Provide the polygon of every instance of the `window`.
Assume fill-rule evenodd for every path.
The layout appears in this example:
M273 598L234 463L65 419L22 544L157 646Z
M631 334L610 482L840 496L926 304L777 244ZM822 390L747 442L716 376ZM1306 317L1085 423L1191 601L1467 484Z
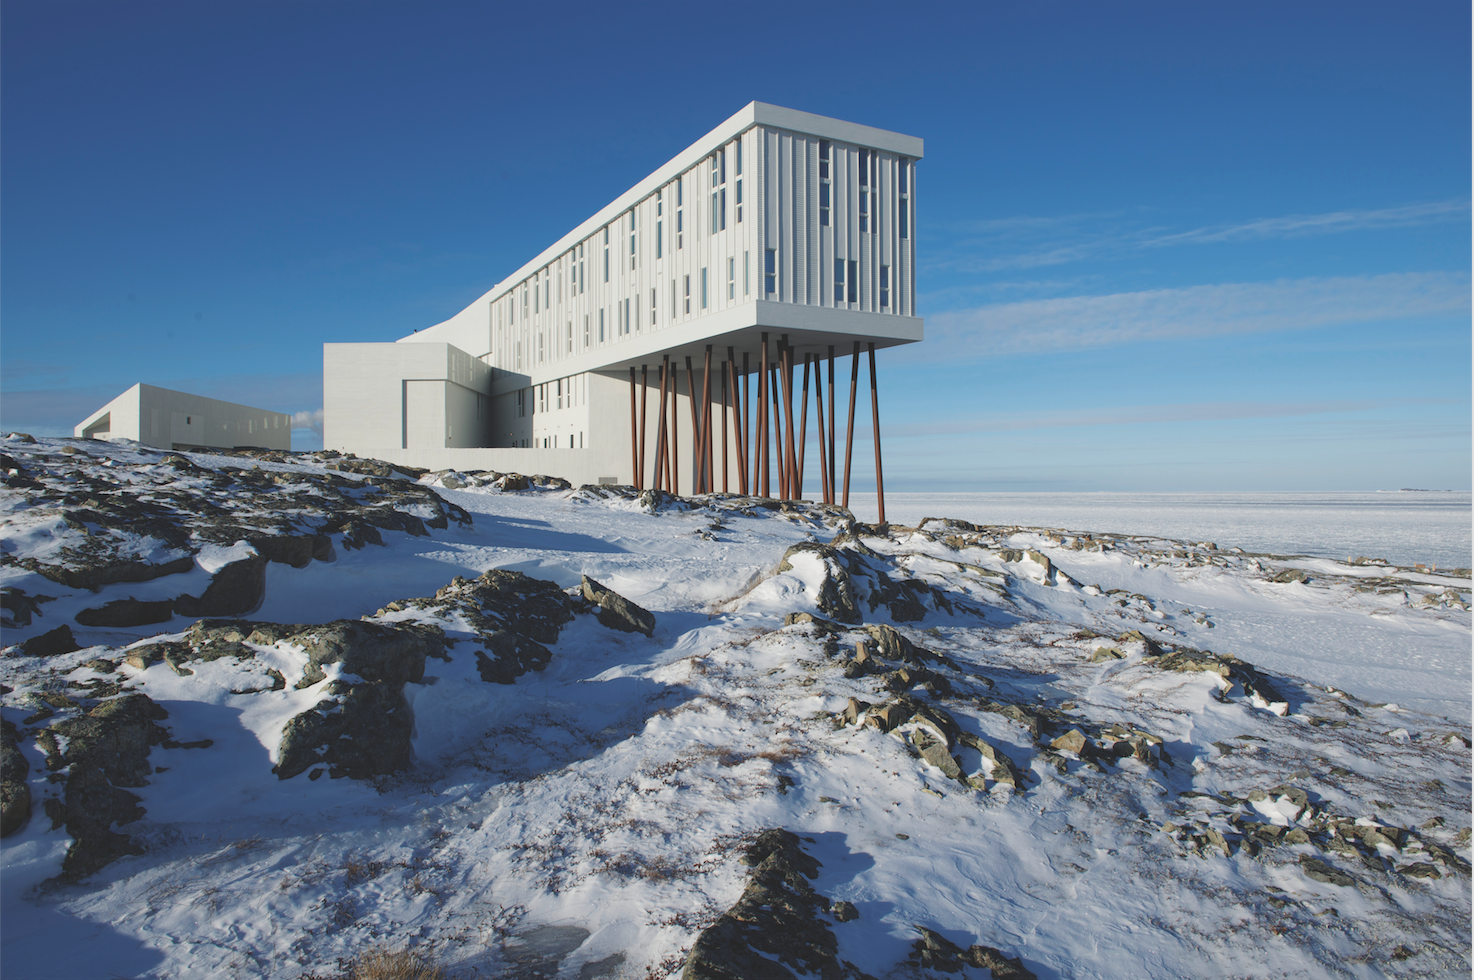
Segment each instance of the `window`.
M630 298L625 298L623 305L623 332L628 335L631 330Z
M601 344L605 342L605 312L603 308L599 309L598 339Z
M711 218L709 234L714 234L726 228L726 155L724 149L718 151L711 156Z
M744 296L750 295L750 251L744 251Z
M535 275L532 287L532 302L533 300L532 313L535 315L539 313L539 290L536 276Z
M542 363L545 358L545 354L544 335L539 331L538 338L538 362Z
M567 322L566 337L567 353L572 354L574 350L573 325L571 321Z
M830 170L830 142L822 139L819 143L819 172L820 180L819 195L820 209L819 213L821 226L827 226L831 224L830 217L831 195Z
M690 311L690 275L684 276L684 313L689 315Z
M683 191L684 183L683 178L676 181L676 204L677 208L676 217L676 242L678 250L683 248Z
M556 383L556 407L561 410L563 407L563 382L561 378Z
M656 325L657 307L656 287L650 288L650 305L649 322L652 326Z
M704 266L701 271L701 309L705 310L708 306L707 270Z
M888 265L880 265L880 305L883 309L890 306L889 300L890 280L889 276L890 270Z
M903 196L899 202L898 220L899 222L899 237L902 239L909 239L908 200Z
M848 301L851 303L857 303L857 260L849 260L848 267Z
M727 291L728 299L735 299L735 258L729 257L727 263L728 282L727 287Z
M735 143L735 174L737 178L735 184L735 218L737 223L741 223L743 219L743 193L742 189L743 159L743 145L740 139Z
M673 278L671 281L671 292L670 313L672 321L675 319L677 306L677 283Z
M840 303L844 302L845 292L845 260L841 259L834 259L835 270L834 275L834 299L836 303Z
M630 247L629 260L631 269L636 268L636 212L632 209L629 214L630 226Z
M765 260L765 288L767 293L777 293L776 266L776 249L770 248L766 249Z
M662 191L657 189L656 202L656 214L657 218L656 225L655 241L656 245L656 258L659 259L663 257L663 222L661 218L663 215L663 206Z
M583 344L586 349L591 345L590 323L590 316L586 313L584 317L583 334Z
M609 229L606 225L603 230L603 274L604 282L608 283L610 279L610 268Z
M899 185L900 198L898 211L899 237L904 240L909 238L909 217L908 213L909 195L909 160L902 156L898 161Z
M519 389L517 392L517 413L518 417L525 417L526 407L526 398L525 400L526 389Z
M585 277L583 260L584 254L584 247L581 243L578 248L579 261L578 290L581 295L584 291Z

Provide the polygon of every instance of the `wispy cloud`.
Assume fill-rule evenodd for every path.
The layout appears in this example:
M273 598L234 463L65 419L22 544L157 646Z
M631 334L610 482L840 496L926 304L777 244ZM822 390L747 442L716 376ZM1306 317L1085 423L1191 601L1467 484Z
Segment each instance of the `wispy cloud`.
M1471 286L1467 275L1435 272L1356 277L1311 278L1260 283L1233 283L1099 295L1022 301L941 313L928 318L929 339L944 340L950 356L971 357L1045 350L1076 349L1131 343L1245 333L1302 330L1338 324L1412 318L1443 314L1469 314Z
M1469 200L1457 199L1376 209L1354 209L1315 214L1294 214L1175 230L1164 224L1145 224L1125 213L1078 214L1043 218L1025 216L938 226L947 244L926 262L931 269L981 273L1036 269L1082 261L1111 258L1149 250L1182 246L1274 240L1417 226L1466 218L1471 210Z

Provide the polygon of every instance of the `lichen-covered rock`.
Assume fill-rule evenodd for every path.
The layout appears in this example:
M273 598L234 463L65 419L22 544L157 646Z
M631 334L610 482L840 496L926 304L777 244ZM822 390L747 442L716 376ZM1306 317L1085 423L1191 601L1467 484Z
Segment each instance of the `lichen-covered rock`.
M808 883L818 874L819 863L802 850L800 838L785 829L764 830L742 859L753 868L748 886L736 904L696 937L681 975L682 980L794 980L798 974L830 980L860 980L866 976L837 956L838 943L826 918L832 905Z
M585 575L580 583L584 598L599 607L598 620L607 627L626 632L637 632L652 637L657 620L653 614Z
M939 934L918 924L915 928L922 936L913 945L910 959L919 966L947 973L960 973L967 966L989 969L995 980L1037 980L1036 976L1024 967L1020 959L1011 959L993 947L974 945L965 950Z
M0 727L0 837L6 837L25 826L29 819L31 810L31 796L27 780L30 769L28 762L18 748L18 732L15 724L5 719Z
M81 625L91 627L131 627L166 622L174 616L174 600L143 601L130 597L112 601L100 607L85 609L76 614L75 619Z
M48 769L68 768L64 798L53 809L53 819L62 823L74 840L63 861L63 879L77 879L91 874L122 855L143 853L141 846L111 829L114 824L126 825L145 815L139 797L125 788L145 786L153 770L148 758L152 746L168 740L168 732L156 723L169 715L144 694L135 692L101 702L84 715L57 723L39 734L38 742L48 755Z
M787 549L777 568L778 573L794 570L792 559L800 555L811 555L822 564L822 577L818 585L815 603L817 609L827 617L843 623L858 624L863 618L858 606L853 582L845 560L840 552L833 547L815 542L802 542Z
M328 686L328 696L309 710L292 718L283 729L275 772L281 780L294 777L314 765L322 764L353 778L362 779L409 769L413 758L411 743L413 717L400 684L378 680L353 684L336 681Z
M182 596L174 600L174 608L180 615L192 617L210 617L242 615L256 609L263 601L265 589L265 558L259 555L252 555L224 565L213 575L211 583L199 597Z
M518 677L530 671L541 672L551 660L551 651L528 637L505 630L497 630L481 636L485 647L495 656L490 656L481 651L476 651L478 673L484 681L503 684L513 684Z
M75 639L69 626L63 625L44 633L33 637L20 644L20 653L25 656L48 657L73 652L82 648Z

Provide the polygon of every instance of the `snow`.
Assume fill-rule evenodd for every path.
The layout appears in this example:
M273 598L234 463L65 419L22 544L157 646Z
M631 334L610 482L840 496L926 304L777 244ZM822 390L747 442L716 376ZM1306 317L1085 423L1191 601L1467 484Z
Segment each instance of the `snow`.
M214 741L208 748L153 748L144 819L116 828L147 848L76 884L53 882L71 838L50 826L41 802L60 793L32 739L22 738L35 803L29 824L0 844L5 976L296 977L333 974L341 962L378 944L431 951L453 976L525 977L536 949L553 950L559 977L675 977L696 934L736 900L746 883L739 849L762 828L788 827L822 864L817 891L858 907L860 919L834 927L841 957L877 978L932 976L905 962L919 923L958 943L997 946L1041 977L1469 975L1468 874L1440 863L1441 878L1412 878L1396 869L1433 858L1384 846L1378 868L1303 843L1224 853L1190 835L1313 826L1283 787L1306 789L1315 814L1408 828L1470 860L1470 581L1406 569L1236 553L1153 537L1081 539L1044 528L985 529L954 549L939 525L860 537L872 567L943 590L954 606L905 624L861 601L867 623L889 624L956 667L934 665L953 693L913 692L1003 753L1027 778L1013 794L974 748L955 752L984 790L951 781L894 732L834 722L851 697L878 704L889 697L873 676L843 677L842 664L863 634L844 631L828 651L822 631L784 617L816 609L825 564L810 552L775 570L790 545L833 539L846 524L821 508L767 509L742 498L706 498L654 508L588 491L501 492L488 488L436 491L475 518L419 538L385 530L385 546L349 550L335 534L335 562L268 566L266 599L250 619L294 623L376 616L389 601L431 595L453 578L505 567L574 588L585 574L657 614L655 636L618 633L583 615L563 629L547 668L504 685L483 682L464 640L404 690L414 716L414 770L372 781L273 775L282 726L318 701L338 674L298 691L307 657L298 646L253 644L254 658L193 662L187 677L160 663L101 674L81 664L185 624L74 632L89 649L46 659L9 655L0 661L5 717L27 731L28 696L86 678L121 680L165 708L174 742ZM57 597L29 627L5 632L11 645L114 598L199 594L209 572L250 546L199 552L193 573L83 593L40 578L14 559L45 556L65 524L37 518L18 489L0 490L1 585ZM1069 725L1122 725L1161 736L1164 759L1095 764L1063 752L1057 768L1023 724L983 707L983 698L1060 712ZM1287 701L1256 700L1218 674L1161 671L1129 629L1167 645L1236 656L1268 674ZM78 443L120 478L159 459L142 448ZM1352 888L1320 883L1301 872L1300 856L1314 854L1359 878ZM207 473L180 472L175 490L208 494ZM202 468L257 465L228 455L191 455ZM261 468L309 473L321 465L300 456ZM7 445L7 454L56 450L62 440ZM1005 560L1000 549L1035 550L1051 564ZM1306 569L1309 583L1270 582L1284 568ZM1089 662L1097 646L1117 646L1126 659ZM381 619L435 621L431 612L405 609Z

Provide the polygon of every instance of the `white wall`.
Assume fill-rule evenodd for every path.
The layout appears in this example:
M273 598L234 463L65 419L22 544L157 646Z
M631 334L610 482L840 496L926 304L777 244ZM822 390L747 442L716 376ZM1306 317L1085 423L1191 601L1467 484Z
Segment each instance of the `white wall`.
M492 393L491 371L483 362L446 343L400 344L324 344L324 448L355 452L365 448L443 448L447 446L486 446L493 434L490 406L486 403Z
M291 417L286 414L139 383L92 414L74 429L76 437L127 438L161 449L253 447L278 450L291 450Z

